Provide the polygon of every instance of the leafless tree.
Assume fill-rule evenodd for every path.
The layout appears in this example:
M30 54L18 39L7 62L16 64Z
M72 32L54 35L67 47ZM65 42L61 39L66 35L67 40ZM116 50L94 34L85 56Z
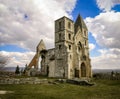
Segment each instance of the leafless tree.
M3 70L4 68L8 63L10 59L10 57L2 54L1 52L0 55L0 70Z

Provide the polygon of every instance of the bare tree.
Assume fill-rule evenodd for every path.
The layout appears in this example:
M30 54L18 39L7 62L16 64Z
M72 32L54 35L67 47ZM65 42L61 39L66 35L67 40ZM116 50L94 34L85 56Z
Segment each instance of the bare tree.
M10 59L10 57L2 54L1 52L0 55L0 70L4 70L3 69L8 63Z

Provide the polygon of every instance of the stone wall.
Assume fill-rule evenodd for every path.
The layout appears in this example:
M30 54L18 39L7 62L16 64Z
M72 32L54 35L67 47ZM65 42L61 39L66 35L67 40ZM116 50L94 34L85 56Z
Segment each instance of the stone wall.
M15 76L15 73L14 72L6 71L0 71L0 78L4 77L2 78L7 77L11 77Z
M0 78L0 84L45 84L49 83L47 79L39 79L36 77L33 77L29 78Z

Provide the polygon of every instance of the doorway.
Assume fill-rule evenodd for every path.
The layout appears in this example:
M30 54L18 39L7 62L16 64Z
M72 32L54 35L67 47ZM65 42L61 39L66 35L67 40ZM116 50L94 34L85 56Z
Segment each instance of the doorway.
M49 66L47 66L47 76L49 76Z
M81 77L86 77L86 68L85 63L82 63L81 66Z

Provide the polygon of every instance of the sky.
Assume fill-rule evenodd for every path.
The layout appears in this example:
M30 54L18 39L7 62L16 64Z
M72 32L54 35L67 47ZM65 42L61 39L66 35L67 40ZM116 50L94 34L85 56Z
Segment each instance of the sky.
M94 69L120 69L120 35L120 0L0 0L0 61L4 59L5 59L9 60L6 65L8 67L15 67L18 65L22 67L23 67L30 62L33 57L35 53L37 44L39 43L41 39L43 39L45 43L47 48L49 49L54 47L54 21L59 18L63 16L66 16L74 21L75 21L79 13L82 16L88 28L89 36L89 41L90 55L92 67Z

